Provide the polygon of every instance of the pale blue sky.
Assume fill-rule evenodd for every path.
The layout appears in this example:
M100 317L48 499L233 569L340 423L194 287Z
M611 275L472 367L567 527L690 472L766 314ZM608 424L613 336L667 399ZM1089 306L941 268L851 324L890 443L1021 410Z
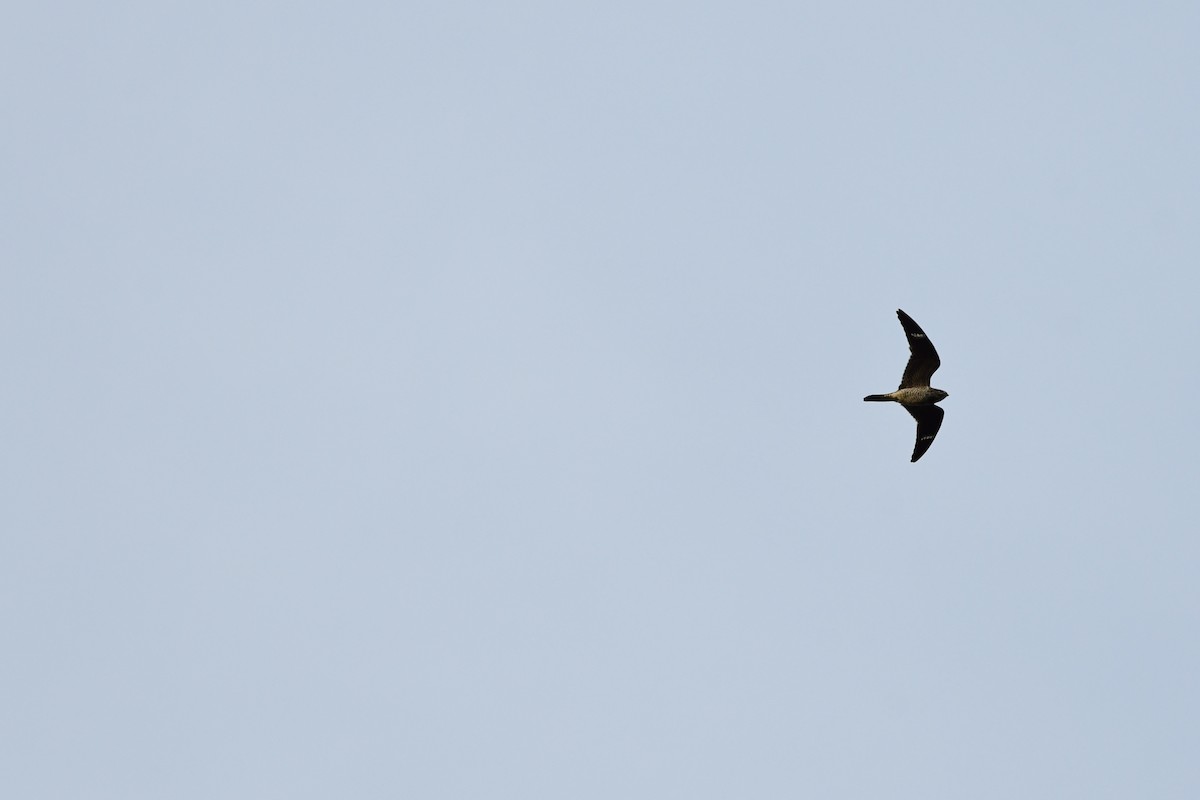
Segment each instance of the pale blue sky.
M1197 542L1200 248L1200 8L1193 3L351 3L50 3L11 9L0 33L0 178L2 491L0 498L0 785L15 798L580 798L973 798L1193 798L1200 795L1200 546ZM912 465L913 420L861 396L896 388L907 352L895 308L912 313L941 351L946 421L930 453Z

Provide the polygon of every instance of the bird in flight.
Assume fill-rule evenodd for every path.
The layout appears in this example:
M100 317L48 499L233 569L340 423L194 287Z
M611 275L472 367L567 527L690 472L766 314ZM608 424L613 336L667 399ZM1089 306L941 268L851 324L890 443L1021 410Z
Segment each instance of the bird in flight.
M916 441L910 462L915 462L922 457L932 444L941 426L944 415L944 410L934 404L949 396L947 392L930 386L931 377L940 366L940 359L933 345L917 323L902 310L897 310L897 314L908 340L911 354L898 389L892 393L868 395L863 401L886 402L899 402L917 421Z

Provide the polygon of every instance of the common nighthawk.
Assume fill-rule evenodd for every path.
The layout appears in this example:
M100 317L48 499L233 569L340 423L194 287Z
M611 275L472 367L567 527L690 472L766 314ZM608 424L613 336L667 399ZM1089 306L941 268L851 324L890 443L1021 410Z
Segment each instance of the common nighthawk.
M931 375L940 367L940 359L933 345L919 326L902 310L897 310L897 314L908 339L911 355L906 367L898 390L887 394L867 395L863 401L899 402L917 421L916 441L910 462L915 462L922 457L932 444L942 424L944 413L943 409L934 404L949 396L947 392L930 386Z

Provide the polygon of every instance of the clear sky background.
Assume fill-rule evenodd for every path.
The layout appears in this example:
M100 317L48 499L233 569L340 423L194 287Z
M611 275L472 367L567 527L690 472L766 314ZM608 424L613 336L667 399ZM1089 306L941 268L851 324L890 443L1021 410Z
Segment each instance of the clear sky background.
M218 2L41 3L10 9L0 32L0 254L0 416L0 782L7 797L34 798L580 798L1194 798L1200 795L1200 477L1197 470L1200 322L1200 7L1194 3ZM863 395L895 389L908 353L895 308L918 320L941 352L946 424L922 462L909 464L916 425L899 407L863 404Z

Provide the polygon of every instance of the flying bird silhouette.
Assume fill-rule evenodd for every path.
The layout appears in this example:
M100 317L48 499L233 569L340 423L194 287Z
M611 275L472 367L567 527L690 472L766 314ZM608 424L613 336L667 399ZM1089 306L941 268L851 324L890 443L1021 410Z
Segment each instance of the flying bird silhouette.
M917 421L916 441L910 462L915 462L922 457L932 444L941 426L944 415L944 410L934 404L949 396L947 392L930 386L931 377L940 366L940 359L933 345L918 324L902 310L897 309L897 315L909 341L910 355L898 390L890 393L864 396L864 401L883 402L899 402Z

